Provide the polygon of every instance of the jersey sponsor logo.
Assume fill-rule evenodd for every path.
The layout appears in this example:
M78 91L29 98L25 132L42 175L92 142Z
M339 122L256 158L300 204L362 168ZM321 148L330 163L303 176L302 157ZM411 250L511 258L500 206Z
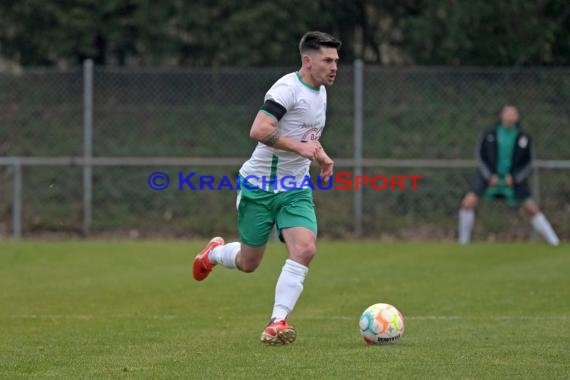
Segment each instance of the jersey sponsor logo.
M323 127L313 127L304 133L301 138L301 142L318 141L320 137Z

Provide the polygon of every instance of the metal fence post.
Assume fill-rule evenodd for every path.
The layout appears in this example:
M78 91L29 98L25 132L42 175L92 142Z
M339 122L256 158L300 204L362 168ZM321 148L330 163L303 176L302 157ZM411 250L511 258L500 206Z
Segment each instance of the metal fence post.
M534 166L532 176L532 194L533 198L537 205L537 207L540 203L540 186L539 171L538 167ZM531 241L535 242L539 240L539 237L537 233L534 229L531 229Z
M538 206L540 203L540 186L539 171L538 167L535 166L533 170L532 181L532 191L533 197Z
M13 205L12 209L13 237L14 240L21 240L22 222L22 166L20 161L17 158L14 162L13 168L14 172L13 177Z
M363 174L362 164L363 152L363 62L357 59L354 63L354 157L354 174L353 178ZM363 194L362 189L354 190L353 206L354 210L354 227L353 232L356 237L361 236L363 232L362 228L363 224Z
M93 61L89 59L84 61L83 66L83 141L84 145L83 182L83 222L82 231L85 236L89 235L92 218L92 178L93 132Z

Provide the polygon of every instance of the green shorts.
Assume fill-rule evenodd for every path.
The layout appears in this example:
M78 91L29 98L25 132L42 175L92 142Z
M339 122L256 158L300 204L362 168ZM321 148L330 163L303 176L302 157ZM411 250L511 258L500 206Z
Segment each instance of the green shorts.
M483 197L483 201L490 201L494 199L501 198L510 206L517 206L522 203L523 203L525 199L520 199L516 197L513 188L505 186L499 185L493 187L489 186L485 191Z
M488 181L479 173L478 173L471 189L474 193L485 201L490 201L496 199L502 199L510 206L518 206L531 198L530 189L529 191L528 181L523 181L522 183L516 184L512 187L506 186L503 179L499 179L499 183L495 186L492 187L488 185Z
M510 206L515 206L519 203L515 197L515 194L512 188L505 186L493 186L495 187L488 186L483 195L483 200L487 201L487 202L497 198L501 198L504 199L506 204Z
M286 228L297 227L303 227L317 233L317 224L313 197L311 189L297 189L279 192L275 193L259 189L249 189L242 185L237 196L238 226L241 242L253 247L259 247L266 244L274 225L276 224L280 240L283 241L282 230Z

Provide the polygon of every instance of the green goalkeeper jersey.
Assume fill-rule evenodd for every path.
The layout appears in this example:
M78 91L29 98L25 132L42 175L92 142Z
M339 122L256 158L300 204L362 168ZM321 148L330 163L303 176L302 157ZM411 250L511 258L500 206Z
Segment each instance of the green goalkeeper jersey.
M496 171L499 178L503 179L510 173L512 166L512 161L518 130L516 127L507 128L501 124L497 130L498 156Z

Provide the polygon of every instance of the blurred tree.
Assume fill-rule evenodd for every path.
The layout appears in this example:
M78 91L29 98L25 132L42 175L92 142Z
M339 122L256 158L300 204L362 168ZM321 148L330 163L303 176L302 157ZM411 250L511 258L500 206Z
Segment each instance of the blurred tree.
M75 64L88 57L93 58L97 64L118 65L249 66L279 65L286 66L298 63L297 55L291 53L303 33L308 30L325 30L337 36L343 41L342 59L349 62L358 56L368 62L387 64L460 65L533 65L542 64L565 65L570 64L570 4L564 0L506 0L498 2L447 0L274 0L269 2L260 0L164 0L160 2L148 0L3 0L0 4L0 56L24 66Z
M93 58L97 64L125 65L130 62L147 64L160 63L177 54L177 46L171 33L178 17L175 1L156 2L149 0L106 0L102 2L95 0L7 0L0 3L0 51L2 56L15 60L23 65L51 65L67 61L79 62L86 58Z
M180 63L194 65L236 65L240 66L285 65L296 64L298 60L297 54L291 54L297 50L298 42L303 33L309 30L325 30L338 35L354 28L353 16L356 10L351 1L341 0L325 1L275 0L270 2L255 0L219 0L212 6L212 1L198 0L191 3L182 2L177 5L177 21L172 32L178 43Z
M413 15L407 15L401 24L404 36L404 49L414 63L432 65L492 65L553 64L561 65L570 63L570 3L562 0L505 0L496 2L476 1L441 0L423 2L420 11Z

